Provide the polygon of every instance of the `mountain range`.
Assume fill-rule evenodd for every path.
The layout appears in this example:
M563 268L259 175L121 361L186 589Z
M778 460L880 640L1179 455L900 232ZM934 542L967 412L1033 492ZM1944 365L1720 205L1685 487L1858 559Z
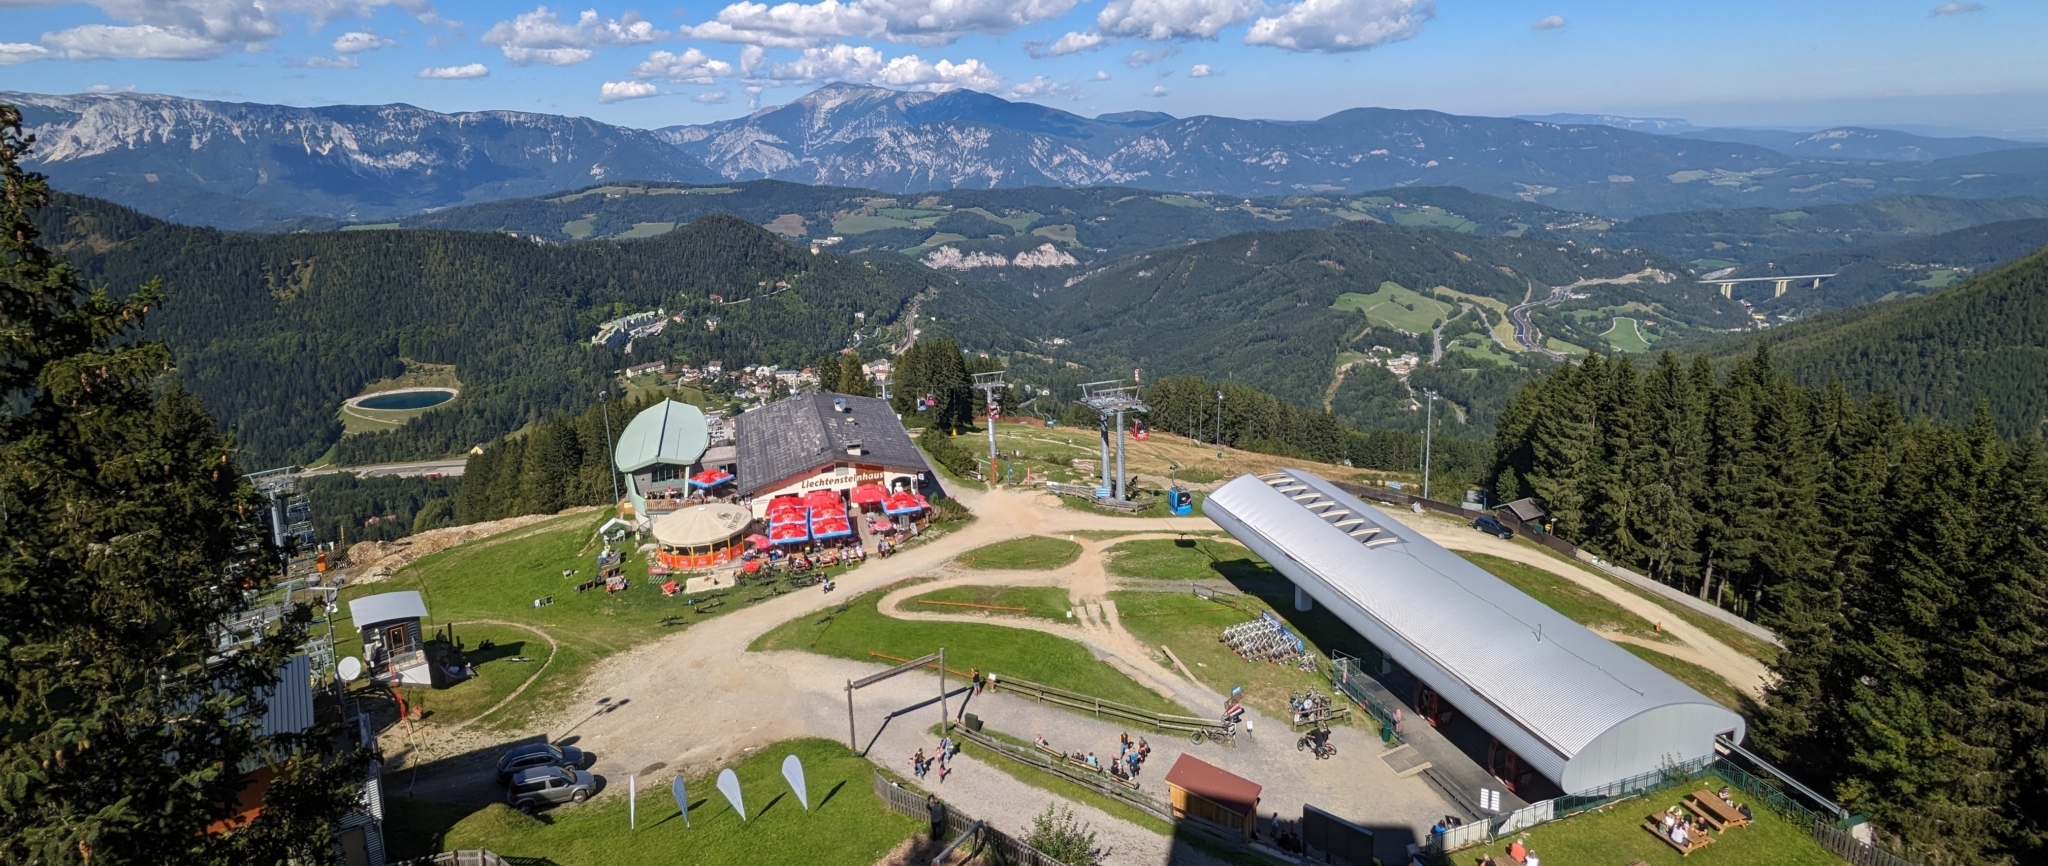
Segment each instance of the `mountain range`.
M1982 199L2048 193L2048 148L1994 139L1935 139L1881 130L1844 129L1811 134L1681 129L1672 123L1633 124L1460 116L1431 111L1356 108L1307 122L1129 112L1093 117L964 90L932 94L832 83L789 103L713 123L641 131L573 117L502 111L443 114L404 105L300 107L215 102L146 94L0 95L19 105L42 145L33 164L64 190L100 196L163 218L235 229L308 227L307 218L376 224L432 210L617 180L710 182L761 179L853 186L895 194L957 189L1116 185L1160 191L1254 197L1346 193L1405 186L1449 186L1615 218L1704 208L1817 206L1905 193Z

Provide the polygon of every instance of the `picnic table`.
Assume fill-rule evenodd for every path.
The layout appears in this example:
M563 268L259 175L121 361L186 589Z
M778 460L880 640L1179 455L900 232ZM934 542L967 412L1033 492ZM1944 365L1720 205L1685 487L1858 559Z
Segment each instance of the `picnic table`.
M1659 814L1652 814L1646 818L1643 828L1676 850L1684 857L1713 842L1714 837L1705 833L1696 833L1688 830L1688 844L1682 846L1663 831Z
M1707 820L1718 832L1725 832L1728 827L1748 825L1751 821L1718 796L1705 790L1698 790L1689 795L1683 803L1684 807Z

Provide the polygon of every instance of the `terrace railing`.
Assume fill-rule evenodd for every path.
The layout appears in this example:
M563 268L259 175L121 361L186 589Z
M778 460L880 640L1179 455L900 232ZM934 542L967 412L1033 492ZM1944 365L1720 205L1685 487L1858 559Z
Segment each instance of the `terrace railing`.
M1004 691L1039 702L1088 713L1098 718L1107 717L1150 726L1155 730L1191 733L1197 730L1212 731L1221 727L1221 719L1159 713L1102 698L1003 675L991 674L988 679L988 688Z
M977 820L942 801L944 816L943 832L947 838L960 840L956 848L979 852L987 861L1004 866L1064 866L1060 862L982 821ZM903 788L877 772L873 774L874 791L891 810L924 821L929 820L927 795Z
M1394 709L1369 691L1364 684L1369 675L1364 668L1361 659L1332 650L1328 674L1332 686L1362 708L1378 724L1383 742L1391 745L1402 741L1395 722Z

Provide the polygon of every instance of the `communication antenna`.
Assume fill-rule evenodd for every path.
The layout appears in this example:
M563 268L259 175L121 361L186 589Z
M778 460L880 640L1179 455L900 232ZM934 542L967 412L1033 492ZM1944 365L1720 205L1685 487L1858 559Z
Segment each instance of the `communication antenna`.
M1124 462L1124 417L1126 412L1150 412L1150 407L1137 397L1138 387L1119 379L1082 384L1082 396L1078 402L1096 411L1102 420L1102 465L1103 483L1101 489L1118 501L1126 501ZM1115 478L1111 477L1109 424L1113 415L1116 429Z
M362 662L357 657L344 657L336 666L336 677L343 682L352 682L359 678L363 672Z
M1000 402L996 392L1007 387L1003 377L1006 371L1001 370L974 374L972 387L983 392L985 397L989 443L989 483L994 484L996 476L997 444L996 440L995 423L1000 414Z

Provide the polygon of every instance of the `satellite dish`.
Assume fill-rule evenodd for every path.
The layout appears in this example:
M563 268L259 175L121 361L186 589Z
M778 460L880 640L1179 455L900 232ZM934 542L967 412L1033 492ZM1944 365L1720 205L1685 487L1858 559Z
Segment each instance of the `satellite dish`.
M339 679L345 682L353 682L361 676L363 670L361 661L354 657L344 657L336 666L336 674Z

